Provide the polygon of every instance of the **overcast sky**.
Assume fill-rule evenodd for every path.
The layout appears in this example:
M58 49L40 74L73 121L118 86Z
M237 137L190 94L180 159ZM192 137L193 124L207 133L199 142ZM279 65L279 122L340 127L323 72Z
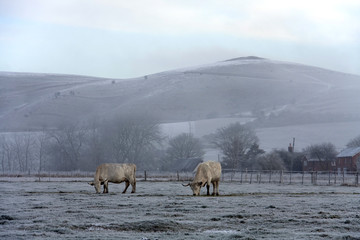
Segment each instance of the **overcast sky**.
M134 77L179 68L210 63L237 57L252 55L277 60L297 62L360 75L360 0L237 0L99 0L0 0L0 71L38 72L76 74L105 77L124 78Z

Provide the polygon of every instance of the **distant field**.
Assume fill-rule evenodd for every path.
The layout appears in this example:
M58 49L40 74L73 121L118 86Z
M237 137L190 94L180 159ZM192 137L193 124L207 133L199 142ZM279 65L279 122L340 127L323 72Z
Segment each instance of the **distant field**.
M56 182L7 181L1 183L0 208L0 239L169 239L360 239L360 189L355 187L315 186L262 184L220 183L220 197L192 197L190 188L184 187L178 182L138 182L136 194L120 194L125 185L109 184L109 194L95 194L95 190L84 181ZM204 188L202 194L206 193Z

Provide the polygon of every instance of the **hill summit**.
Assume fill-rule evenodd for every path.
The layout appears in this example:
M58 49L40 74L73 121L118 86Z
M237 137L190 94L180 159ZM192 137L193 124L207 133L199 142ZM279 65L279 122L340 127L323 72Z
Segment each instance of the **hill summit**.
M255 126L279 126L310 123L355 121L360 119L360 112L354 111L360 104L360 76L352 75L300 64L270 60L253 56L230 59L211 64L169 71L131 79L109 79L70 75L0 72L0 130L5 131L35 130L44 126L53 127L65 122L85 122L94 119L104 119L126 114L137 114L152 115L164 123L222 118L251 117Z

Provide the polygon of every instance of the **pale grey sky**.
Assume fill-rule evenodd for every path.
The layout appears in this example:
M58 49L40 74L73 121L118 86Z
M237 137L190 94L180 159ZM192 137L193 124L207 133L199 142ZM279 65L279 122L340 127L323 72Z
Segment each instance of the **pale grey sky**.
M297 62L360 75L360 0L237 0L135 0L129 1L111 0L0 0L0 71L41 72L75 74L106 77L125 78L140 76L172 69L204 64L242 56L252 55L277 60Z

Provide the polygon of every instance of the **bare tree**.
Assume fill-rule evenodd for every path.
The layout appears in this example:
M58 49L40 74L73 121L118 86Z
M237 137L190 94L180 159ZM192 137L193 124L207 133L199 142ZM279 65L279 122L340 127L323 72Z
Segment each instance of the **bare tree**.
M241 167L246 161L246 154L251 148L253 145L258 143L258 139L253 129L250 128L239 123L234 123L219 129L215 133L213 142L222 152L224 156L223 158L225 166L232 169L237 169Z
M1 164L1 168L4 175L5 172L5 151L3 145L5 141L5 137L1 135L0 138L0 152Z
M40 173L44 170L45 164L46 154L47 146L49 139L49 135L45 129L44 127L42 131L42 132L38 134L35 143L36 147L37 147L35 152L34 154L36 158L37 158L39 162L39 166L38 171Z
M105 160L105 153L103 141L101 137L100 124L96 121L95 120L93 121L87 125L86 132L86 140L85 142L86 144L84 152L85 157L83 163L83 169L88 169L86 170L94 169L100 164L104 162ZM106 138L105 135L104 138Z
M258 156L257 159L258 164L262 170L281 170L285 169L285 166L283 161L279 155L279 154L274 151L272 152Z
M15 157L19 165L19 170L23 172L27 171L31 171L30 170L32 166L32 152L34 144L34 140L32 134L30 133L25 133L21 135L19 134L15 134L14 139L13 147L15 155Z
M23 172L25 167L24 166L24 161L22 153L22 144L21 139L19 135L15 135L14 138L13 148L16 160L18 165L19 171Z
M64 170L66 171L71 170L75 170L79 168L79 164L81 152L85 137L85 129L77 124L69 124L60 126L57 130L49 131L49 137L52 141L52 146L51 150L53 154L58 159L52 159L55 161L52 166L59 170Z
M360 135L356 137L348 142L346 146L350 148L355 147L360 147Z
M181 160L193 158L200 158L202 159L205 153L203 149L203 147L199 139L195 138L192 134L184 133L181 134L169 140L169 146L166 151L166 158L170 164L176 161Z
M103 129L102 136L106 137L108 144L107 148L111 154L111 158L116 162L121 162L140 163L142 160L143 153L161 143L162 139L159 126L157 122L150 118L146 118L139 116L128 116L124 117L119 117L105 124Z
M4 164L4 169L7 169L7 171L12 172L14 169L13 158L14 160L13 147L11 141L3 136L2 137L2 143L1 145L4 156L4 160L3 158Z
M246 168L254 170L259 168L258 164L257 159L258 156L264 154L265 152L264 150L259 148L259 145L256 141L250 148L245 155L245 166Z

